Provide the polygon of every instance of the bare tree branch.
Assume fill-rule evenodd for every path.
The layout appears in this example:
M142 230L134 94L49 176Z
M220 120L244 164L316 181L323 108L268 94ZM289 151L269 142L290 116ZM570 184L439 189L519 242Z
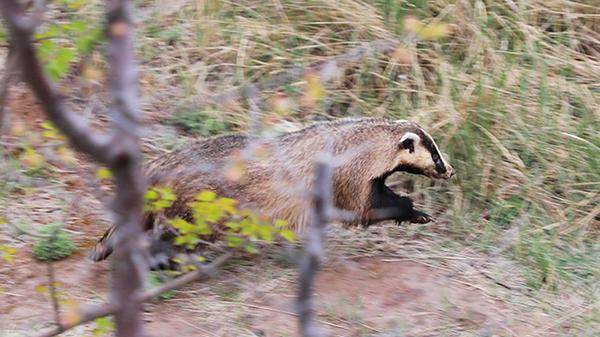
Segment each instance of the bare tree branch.
M99 305L94 305L86 307L78 311L78 320L70 321L66 322L62 322L56 327L38 335L37 337L50 337L58 335L64 332L77 326L94 320L99 318L114 314L118 309L113 303L109 302Z
M314 323L314 312L312 296L315 279L324 255L325 229L329 220L327 216L332 208L332 183L331 178L332 174L330 165L322 158L316 162L315 179L312 194L312 204L311 221L308 232L308 239L306 244L304 253L299 262L299 291L297 299L297 307L299 318L300 332L303 337L317 337L322 335L318 328Z
M137 78L133 44L133 26L130 14L130 0L107 0L107 18L108 62L110 66L110 90L114 98L114 102L111 112L113 130L110 136L94 132L88 125L86 120L66 109L64 99L53 84L45 75L36 55L32 37L40 17L41 10L36 11L37 15L27 17L16 0L3 0L0 4L0 8L8 27L11 45L18 58L24 78L37 97L49 118L68 138L72 146L111 168L114 174L117 188L113 209L117 226L115 257L113 261L113 281L110 304L116 308L115 317L118 337L142 337L141 303L136 295L142 286L147 268L142 257L141 239L143 235L140 226L143 203L142 199L145 183L140 167L140 151L137 130ZM91 314L87 317L99 317Z
M107 52L108 62L110 66L109 85L114 101L111 113L115 143L109 149L112 153L109 165L114 174L117 188L113 208L118 231L116 236L115 255L112 261L113 285L111 289L111 301L119 309L115 315L117 337L144 337L141 302L136 295L145 282L148 266L143 257L141 241L143 234L140 224L142 217L145 180L141 171L141 159L139 143L137 105L137 76L133 43L133 23L130 15L131 5L129 0L107 0L107 16L108 20L106 33L108 42Z
M6 116L5 117L6 105L11 82L14 75L14 69L16 57L12 47L9 46L4 68L5 73L0 84L0 135L4 129L5 122Z

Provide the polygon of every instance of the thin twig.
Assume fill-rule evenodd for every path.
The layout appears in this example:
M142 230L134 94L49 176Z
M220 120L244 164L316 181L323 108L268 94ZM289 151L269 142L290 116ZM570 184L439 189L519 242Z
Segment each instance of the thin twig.
M47 265L49 284L50 295L53 308L55 324L60 325L61 320L60 317L60 307L57 294L56 287L56 280L55 276L54 267L52 261L47 261Z
M213 277L218 270L218 268L234 256L234 251L229 251L208 265L195 265L197 269L194 271L186 274L160 286L160 287L145 291L138 295L138 301L147 301L161 294L181 287L186 284L201 278Z

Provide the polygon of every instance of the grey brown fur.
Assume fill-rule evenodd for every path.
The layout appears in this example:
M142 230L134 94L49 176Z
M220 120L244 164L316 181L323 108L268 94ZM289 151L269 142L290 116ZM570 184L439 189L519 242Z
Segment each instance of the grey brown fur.
M307 225L308 200L305 195L312 185L314 155L324 151L330 151L341 158L341 163L334 169L333 180L334 203L337 208L358 212L361 218L360 223L366 226L384 220L423 222L432 221L428 215L413 208L412 201L407 197L398 195L385 185L385 178L397 171L407 171L437 178L448 178L453 175L452 168L442 160L432 139L416 123L372 118L361 118L318 123L271 139L251 141L247 135L227 135L200 140L173 152L157 158L149 163L146 172L151 185L170 187L179 198L163 215L168 218L179 216L191 220L188 205L201 190L210 189L219 195L237 199L241 205L259 210L274 219L286 219L293 230L302 231ZM400 142L401 137L410 131L423 139L422 143L437 161L427 158L416 164ZM91 257L95 260L101 260L110 254L111 248L108 240L113 230L109 230L97 245ZM236 180L228 179L226 172L244 156L248 157L244 162L243 179ZM155 225L156 215L148 214L144 229L151 230ZM252 156L251 143L262 149L263 155Z

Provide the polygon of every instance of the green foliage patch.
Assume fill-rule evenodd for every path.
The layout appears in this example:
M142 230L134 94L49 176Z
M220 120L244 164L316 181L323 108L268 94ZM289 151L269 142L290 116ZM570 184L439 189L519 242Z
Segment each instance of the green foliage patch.
M69 234L63 230L61 226L57 224L50 224L41 227L38 232L41 236L35 240L35 244L32 251L35 258L41 261L59 260L70 256L76 248L76 247Z
M222 238L230 248L242 247L247 253L258 253L257 242L271 243L278 236L289 242L294 242L296 238L294 232L286 228L287 222L280 219L273 221L267 217L245 208L239 208L236 200L224 197L219 197L214 191L204 190L197 195L194 201L188 205L192 212L193 221L189 221L180 217L169 219L170 224L180 233L175 239L174 244L191 250L204 241L213 238ZM151 212L159 212L171 207L177 197L169 187L152 186L145 194L145 210Z
M203 111L199 111L191 109L182 109L175 112L168 120L168 122L194 135L203 136L211 136L223 133L230 130L230 126L222 118L215 114L213 114Z

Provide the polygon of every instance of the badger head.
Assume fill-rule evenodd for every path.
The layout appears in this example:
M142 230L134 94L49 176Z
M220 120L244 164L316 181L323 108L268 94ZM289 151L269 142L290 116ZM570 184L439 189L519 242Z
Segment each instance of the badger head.
M440 179L448 179L455 174L453 167L449 165L439 150L437 145L431 136L424 131L421 127L414 123L400 121L397 128L393 134L395 148L393 149L394 165L390 172L401 171L424 175L431 178Z

